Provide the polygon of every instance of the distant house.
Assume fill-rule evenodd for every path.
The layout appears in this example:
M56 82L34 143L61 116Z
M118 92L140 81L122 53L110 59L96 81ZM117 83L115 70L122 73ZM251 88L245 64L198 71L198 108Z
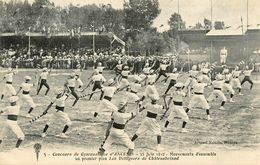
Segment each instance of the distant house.
M219 61L219 52L222 47L226 46L228 53L228 57L227 61L231 63L237 62L242 60L246 60L258 50L260 50L260 27L254 26L256 27L249 27L248 30L244 30L242 31L241 27L236 29L228 28L229 29L217 30L214 29L210 30L180 30L179 32L181 40L185 42L189 45L189 50L198 50L198 49L207 51L208 58L211 62L215 61Z

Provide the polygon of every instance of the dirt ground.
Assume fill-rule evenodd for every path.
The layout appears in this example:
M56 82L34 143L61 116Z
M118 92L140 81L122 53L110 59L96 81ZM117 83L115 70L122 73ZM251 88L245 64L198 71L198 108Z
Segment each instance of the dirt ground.
M234 99L235 103L226 103L225 110L218 110L220 102L210 104L212 121L206 121L206 110L194 109L189 112L190 121L187 125L188 133L181 133L182 119L176 118L169 126L167 131L162 133L162 146L166 152L175 151L181 152L204 151L215 151L234 152L242 150L253 151L259 151L260 145L260 76L255 74L253 77L254 85L253 90L249 90L249 84L244 85L242 90L243 96L234 95ZM97 152L100 145L104 138L107 123L103 121L108 121L110 113L107 112L99 116L96 122L92 122L92 116L98 105L99 94L95 94L91 102L86 99L81 99L75 107L71 107L74 99L71 95L66 104L67 106L65 110L69 115L72 121L72 125L68 131L69 138L64 139L54 136L62 132L63 127L63 123L58 120L50 127L45 138L40 136L46 122L55 111L53 107L48 114L32 124L28 123L29 119L24 117L29 109L29 105L21 103L22 106L18 122L25 134L25 139L21 146L21 150L27 150L32 149L34 144L37 142L41 143L43 148L47 150L66 150L81 149L90 152ZM31 114L35 116L41 114L50 102L54 94L55 89L63 86L69 70L54 70L48 81L51 87L51 90L48 97L44 97L45 87L38 97L36 94L35 89L33 89L32 96L36 104L41 104ZM146 152L154 152L156 145L156 137L150 133L146 133L135 141L135 153ZM13 133L8 133L0 147L0 155L6 153L12 153L17 139ZM126 130L130 138L133 136L146 112L142 112L139 116L129 122L127 126ZM34 75L35 71L31 70L20 70L18 74L14 77L14 85L15 89L19 89L19 84L23 82L24 75L30 75L35 82ZM125 152L128 149L119 144L114 144L111 149L112 152L121 151ZM120 99L125 97L125 92L120 92L113 98L112 102L116 105ZM88 78L92 72L84 71L81 77L85 84L89 82ZM158 90L162 94L166 89L168 84L160 83L156 85ZM1 109L9 104L6 97L0 104ZM111 71L105 71L104 76L108 79L112 77ZM6 116L0 116L0 130L5 120ZM129 105L127 111L135 111L135 105ZM4 76L3 70L0 74L0 79ZM207 89L206 95L208 96L211 89ZM189 98L187 98L184 105L187 106ZM163 127L165 120L159 121ZM91 88L84 92L89 93ZM159 102L163 105L162 98Z

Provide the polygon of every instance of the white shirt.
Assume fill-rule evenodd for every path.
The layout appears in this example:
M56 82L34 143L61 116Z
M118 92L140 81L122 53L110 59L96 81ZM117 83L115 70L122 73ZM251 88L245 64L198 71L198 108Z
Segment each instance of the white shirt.
M202 83L204 83L209 84L210 82L210 78L206 75L203 74L198 77L202 79Z
M16 106L8 106L3 109L3 112L8 115L18 115L20 111L20 106L18 105L14 105Z
M138 92L140 90L141 86L141 84L137 83L132 83L134 82L130 83L130 87L131 91L136 92Z
M165 69L169 66L166 64L160 64L160 69L163 70L167 70Z
M74 71L75 75L81 76L81 70L79 69L77 69Z
M146 110L147 108L147 112L148 111L155 114L159 114L160 112L163 108L163 106L158 104L154 104L148 103L150 104L146 104L144 107Z
M79 78L76 79L79 86L83 86L83 83L81 79Z
M195 83L193 87L194 94L195 93L202 93L203 95L204 91L204 88L208 85L205 83Z
M220 81L216 80L212 82L212 84L214 88L218 88L222 89L224 81Z
M115 123L120 124L124 124L132 117L132 113L121 113L117 111L115 111L114 113L113 111L112 118L113 119Z
M147 78L148 83L154 83L156 79L156 74L151 74L153 75L148 75Z
M232 77L232 74L224 74L223 76L225 80L226 81L230 81Z
M127 77L128 77L128 76L130 72L129 70L125 71L124 69L121 73L122 76Z
M12 72L7 74L3 77L6 79L6 82L13 82L13 77L14 73Z
M95 82L96 81L104 82L107 80L100 74L96 74L98 75L93 75L91 79L91 80Z
M172 98L174 102L183 102L183 97L187 96L186 95L184 92L180 91L174 91L171 95Z
M76 79L75 78L71 78L67 80L68 87L75 87L76 83Z
M97 69L97 71L100 73L104 71L102 70L106 67L101 66L98 66Z
M192 77L196 77L198 75L199 71L190 70L189 73L190 76Z
M56 96L53 100L52 103L55 103L57 107L58 106L61 107L65 107L65 100L67 99L68 95L64 94L66 95L61 96L60 98L56 98Z
M251 74L252 70L244 70L243 73L245 76L251 76Z
M233 77L239 77L241 73L241 71L236 71L234 70L232 74L233 74Z
M170 80L177 80L177 79L179 75L179 73L169 73L169 76Z
M33 87L33 84L29 83L25 83L25 82L21 84L21 89L22 87L23 91L28 92L32 89L30 88Z
M40 75L41 79L47 79L49 73L47 72L42 72Z
M220 55L227 55L227 50L225 49L221 49L220 51Z
M104 92L104 96L107 96L112 98L117 89L115 86L106 86L108 87L103 87L102 90Z
M149 74L151 67L145 67L147 68L143 68L143 72L146 74Z

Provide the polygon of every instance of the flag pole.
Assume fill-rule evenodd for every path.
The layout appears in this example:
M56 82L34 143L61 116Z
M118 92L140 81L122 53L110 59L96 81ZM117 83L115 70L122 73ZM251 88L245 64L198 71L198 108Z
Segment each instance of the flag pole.
M31 41L31 34L30 33L31 27L29 27L28 37L29 37L28 50L29 55L29 59L30 59L30 55L31 53L30 54Z
M249 58L248 45L248 37L246 33L245 32L246 36L245 34L246 40L246 52L247 60ZM247 10L246 8L247 12L247 21L246 30L248 30L249 22L248 10L249 6L249 0L247 0Z
M93 45L93 56L95 52L95 34L94 21L93 22L93 39L92 37Z
M211 1L211 25L210 30L212 30L213 26L213 11L212 0ZM213 47L212 38L211 40L210 47L211 45L210 52L210 56L209 61L211 64L212 53L213 55Z

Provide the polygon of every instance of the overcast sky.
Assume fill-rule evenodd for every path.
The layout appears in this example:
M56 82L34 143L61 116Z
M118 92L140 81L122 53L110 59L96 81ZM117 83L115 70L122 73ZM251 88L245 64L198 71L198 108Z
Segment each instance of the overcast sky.
M236 27L241 25L241 15L243 18L243 23L246 24L246 8L247 0L212 0L213 4L213 20L223 20L227 26L231 26ZM211 0L179 0L179 7L180 13L187 26L192 25L192 26L199 22L203 23L204 17L210 19L210 12ZM177 9L178 0L159 0L161 11L160 15L156 19L153 26L158 27L159 32L169 28L167 22L172 13L179 11ZM122 8L123 6L124 0L49 0L59 6L65 6L71 3L75 5L80 4L80 5L91 4L95 3L96 5L101 3L106 4L111 4L115 8ZM249 0L249 24L254 24L252 25L260 24L260 0ZM159 27L162 23L164 26L160 28ZM35 0L28 0L31 2ZM9 0L3 0L6 1L11 1Z

